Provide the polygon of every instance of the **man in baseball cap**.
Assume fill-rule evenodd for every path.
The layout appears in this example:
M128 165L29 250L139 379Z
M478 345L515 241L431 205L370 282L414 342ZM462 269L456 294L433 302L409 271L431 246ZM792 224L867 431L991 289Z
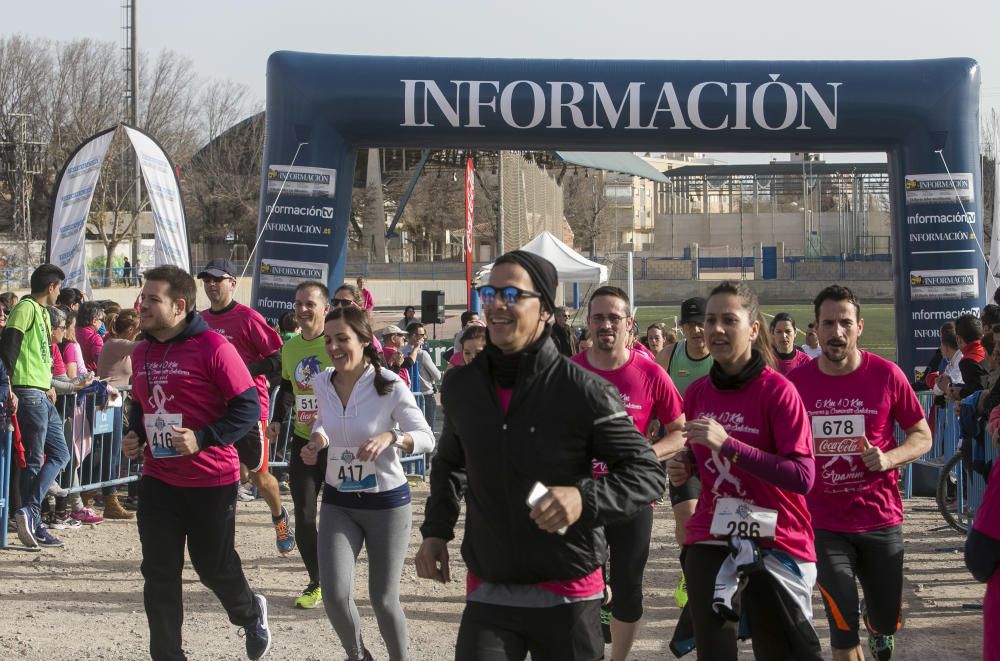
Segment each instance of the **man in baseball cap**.
M209 327L232 343L247 366L256 386L261 414L260 422L234 444L239 456L242 478L249 477L270 508L272 523L275 529L277 550L283 556L295 549L295 538L287 511L282 505L278 481L268 470L269 442L264 432L270 404L267 375L281 370L280 352L282 345L280 337L257 311L236 301L234 297L239 271L229 259L215 257L196 275L201 281L210 306L202 315Z
M666 370L682 397L690 384L708 373L713 363L704 334L704 325L707 300L701 297L693 297L682 301L679 321L685 338L674 345L664 348L656 360ZM683 486L676 487L668 482L668 491L675 520L675 534L679 547L683 545L686 534L686 523L693 514L700 494L700 477L695 473ZM674 593L675 604L681 609L687 602L686 582L683 573Z
M207 263L202 271L197 274L197 279L204 279L206 275L215 278L227 278L236 279L238 271L234 264L229 259L223 258L214 258Z
M706 304L706 299L701 297L692 297L682 302L681 307L680 323L683 325L689 323L695 323L702 324L704 323Z

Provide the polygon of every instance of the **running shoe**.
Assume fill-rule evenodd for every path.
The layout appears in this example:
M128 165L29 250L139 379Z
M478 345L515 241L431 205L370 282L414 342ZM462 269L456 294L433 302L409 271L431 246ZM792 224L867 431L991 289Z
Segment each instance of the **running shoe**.
M682 571L678 584L675 589L674 594L674 601L676 606L681 609L685 607L688 601L688 597L685 574Z
M878 661L889 661L892 657L894 646L894 635L868 635L868 645L873 657Z
M34 527L33 517L29 509L25 507L18 510L15 514L15 523L18 537L22 544L27 547L34 548L40 547L38 541L34 535Z
M248 502L256 499L255 490L252 484L248 482L239 486L238 491L238 500L241 502Z
M82 524L91 525L95 526L104 522L104 518L99 515L90 508L84 507L84 508L71 514L70 516L78 521Z
M310 583L299 597L295 600L294 605L296 608L309 609L316 608L322 600L322 594L321 589L318 584Z
M50 534L44 524L39 524L34 531L34 536L39 546L51 548L59 548L64 546L63 542Z
M283 495L287 495L291 493L289 484L287 480L279 481L279 493Z
M281 515L277 519L272 518L276 534L276 543L279 553L283 556L288 555L295 547L295 540L294 531L291 527L289 521L289 516L287 511L283 506Z
M266 599L261 594L254 594L258 609L258 619L252 624L243 628L241 633L245 638L245 645L248 660L256 660L262 658L267 652L271 645L271 635L268 624Z
M868 632L868 643L869 649L873 657L877 661L889 661L892 657L894 646L894 634L889 634L885 635L879 634L873 630L870 624L866 605L864 598L860 602L860 607L863 622Z
M49 521L45 521L48 528L59 530L68 529L77 529L82 526L81 522L64 512L59 513L54 513Z

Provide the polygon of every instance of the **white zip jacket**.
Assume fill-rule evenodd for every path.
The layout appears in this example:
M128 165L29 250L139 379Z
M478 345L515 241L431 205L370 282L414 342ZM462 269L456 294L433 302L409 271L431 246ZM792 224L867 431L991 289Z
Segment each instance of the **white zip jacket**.
M382 376L395 384L388 394L380 396L374 388L375 369L370 365L355 384L346 407L342 405L331 380L335 368L326 368L314 381L314 393L318 401L318 409L312 432L320 434L329 441L326 483L336 485L339 481L333 473L332 463L342 453L335 448L358 448L372 436L397 428L411 436L414 444L413 453L431 452L435 447L434 436L421 411L417 406L413 395L397 375L387 369L381 369ZM390 446L374 459L379 492L392 490L407 482L399 458L400 447Z

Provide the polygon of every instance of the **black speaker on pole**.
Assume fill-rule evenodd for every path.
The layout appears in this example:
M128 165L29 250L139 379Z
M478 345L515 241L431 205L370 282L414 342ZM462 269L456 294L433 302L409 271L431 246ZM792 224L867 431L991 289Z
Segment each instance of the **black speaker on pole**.
M441 291L423 290L421 294L421 323L426 324L433 324L444 323L445 319L445 292Z

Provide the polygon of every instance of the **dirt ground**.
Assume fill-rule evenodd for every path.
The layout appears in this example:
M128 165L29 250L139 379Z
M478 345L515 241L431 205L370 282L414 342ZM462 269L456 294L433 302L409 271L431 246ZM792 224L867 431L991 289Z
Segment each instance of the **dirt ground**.
M142 604L139 543L135 522L116 522L61 533L67 547L35 553L13 550L0 552L0 660L146 659L147 626ZM895 658L925 661L980 659L982 634L981 611L969 607L981 604L984 588L972 580L964 567L961 554L962 536L939 528L943 522L930 499L915 499L907 503L906 547L905 628L897 638ZM291 604L307 581L297 552L285 559L277 556L265 506L261 500L239 504L237 544L250 584L268 598L274 642L268 658L302 661L345 658L322 608L306 611L293 609ZM453 582L445 586L417 579L411 559L416 550L426 487L419 485L414 495L414 530L402 583L403 605L409 621L411 659L450 660L463 605L464 571L458 552L458 539L451 544ZM667 647L678 613L671 598L679 571L672 524L668 508L657 508L650 559L646 574L645 624L633 654L634 659L672 659ZM189 568L185 572L185 648L191 660L244 658L243 642L213 596ZM366 563L363 554L357 570L356 591L366 642L377 659L386 659L368 600ZM817 595L816 622L825 650L829 651L826 620ZM753 658L747 643L740 658Z

